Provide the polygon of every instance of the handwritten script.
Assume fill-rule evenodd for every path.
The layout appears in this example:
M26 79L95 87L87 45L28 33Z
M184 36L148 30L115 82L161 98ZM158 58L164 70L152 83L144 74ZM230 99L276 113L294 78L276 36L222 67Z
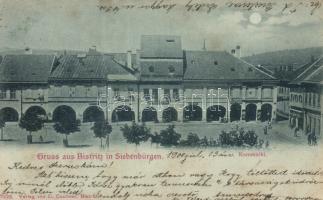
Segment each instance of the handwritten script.
M254 158L246 162L248 166L244 165L243 157L239 165L228 167L224 164L238 162L237 153L197 150L190 153L172 151L164 152L163 159L157 159L152 161L134 160L118 160L112 157L104 156L100 159L94 156L84 157L84 152L82 159L76 159L72 161L65 159L66 155L47 155L43 153L35 155L33 160L23 161L14 160L7 163L1 171L0 186L0 199L117 199L124 200L131 199L194 200L224 200L228 199L251 200L276 200L321 199L320 194L309 194L287 193L283 191L295 191L299 188L309 187L313 189L323 187L323 169L308 167L303 168L267 167L260 161Z

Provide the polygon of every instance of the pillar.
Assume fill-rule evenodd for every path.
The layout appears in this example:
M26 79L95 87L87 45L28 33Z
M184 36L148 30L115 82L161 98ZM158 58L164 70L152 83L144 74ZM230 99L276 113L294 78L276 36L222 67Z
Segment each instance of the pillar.
M262 96L262 87L260 86L258 86L257 94L258 100L261 100Z
M242 100L245 100L246 96L246 86L242 86Z
M244 102L242 102L241 107L241 115L240 120L245 120L245 115L246 103Z
M206 121L207 119L207 88L203 88L203 92L202 107L202 121Z

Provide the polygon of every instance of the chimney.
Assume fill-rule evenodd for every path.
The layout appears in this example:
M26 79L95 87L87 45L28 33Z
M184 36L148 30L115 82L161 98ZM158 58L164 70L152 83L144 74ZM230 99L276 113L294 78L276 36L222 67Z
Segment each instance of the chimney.
M30 55L32 54L32 49L28 47L26 47L25 50L25 54Z
M237 45L236 48L237 49L239 58L241 58L241 46L239 45Z
M130 69L132 69L132 54L131 50L128 50L127 53L127 67Z

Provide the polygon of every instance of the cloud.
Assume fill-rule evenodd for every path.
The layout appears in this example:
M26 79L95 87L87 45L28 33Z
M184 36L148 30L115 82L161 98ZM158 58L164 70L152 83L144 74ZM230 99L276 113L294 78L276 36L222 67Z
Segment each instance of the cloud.
M307 14L302 15L290 14L289 15L273 16L268 18L268 20L263 23L266 25L283 25L294 26L299 26L307 24L315 24L322 23L322 19L316 16Z

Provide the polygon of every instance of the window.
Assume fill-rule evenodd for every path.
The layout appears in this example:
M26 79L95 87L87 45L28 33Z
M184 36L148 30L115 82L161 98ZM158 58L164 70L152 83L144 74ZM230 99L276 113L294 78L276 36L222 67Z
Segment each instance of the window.
M2 90L0 90L0 99L5 99L6 97L6 90L4 89Z
M170 66L168 67L169 73L174 73L175 72L175 68L172 66Z
M175 40L171 39L169 39L165 41L169 42L175 42Z
M316 104L316 95L317 94L313 93L313 105L315 108Z
M158 103L158 89L153 89L152 92L153 103L156 104Z
M249 67L248 70L250 72L252 72L253 71L251 67Z
M299 102L302 103L302 97L303 96L299 95Z
M154 72L154 67L153 66L149 66L149 72L152 72L150 73Z
M10 92L10 99L16 99L16 90L15 89L11 89Z
M145 89L143 90L144 92L144 97L146 101L149 101L150 99L149 89Z
M179 90L177 89L173 89L173 99L174 97L175 101L179 101L180 100L179 95Z
M128 99L132 101L134 101L134 92L133 94L134 89L132 88L128 88Z
M115 98L119 98L120 94L119 88L115 88L113 89L114 95Z
M305 93L305 104L307 104L307 99L308 95L309 94Z
M235 69L233 68L229 69L232 71L235 71Z
M313 104L312 103L312 93L309 93L309 105Z
M218 65L218 62L216 61L214 61L214 65Z
M164 89L164 97L170 100L170 96L171 98L170 93L170 89Z

